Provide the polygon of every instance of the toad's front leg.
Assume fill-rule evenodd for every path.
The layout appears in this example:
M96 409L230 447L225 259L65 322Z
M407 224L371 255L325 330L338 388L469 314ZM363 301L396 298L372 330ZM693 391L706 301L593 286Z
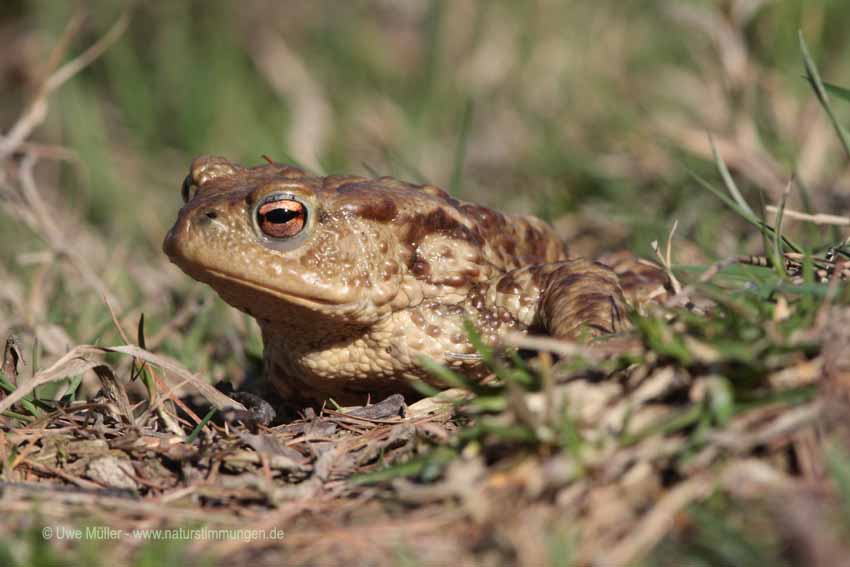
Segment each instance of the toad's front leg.
M490 321L503 322L514 320L514 325L501 325L499 329L518 326L532 332L543 332L556 338L573 339L583 335L596 336L620 331L628 325L626 301L617 276L610 268L602 264L579 258L568 261L530 266L512 271L477 286L467 300L467 307L479 320Z

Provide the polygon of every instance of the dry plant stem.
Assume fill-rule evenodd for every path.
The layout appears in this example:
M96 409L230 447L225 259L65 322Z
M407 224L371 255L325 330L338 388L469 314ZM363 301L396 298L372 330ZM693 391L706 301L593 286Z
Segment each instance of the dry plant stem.
M23 357L15 335L10 335L6 340L4 347L2 364L0 370L13 385L16 384L19 373L19 365L27 363Z
M717 275L722 270L741 261L739 256L734 256L714 263L702 274L699 280L700 283L707 283ZM691 292L694 290L689 286L687 291Z
M148 411L156 411L162 418L162 405L165 400L170 400L183 410L196 424L201 423L202 419L180 400L174 393L174 388L170 388L159 375L149 368L151 374L155 381L158 388L164 390L164 395L159 397L154 402L153 399L148 407ZM182 435L185 434L178 426L176 428L169 426L173 433ZM184 380L176 385L178 389L188 382ZM172 419L167 413L169 421Z
M42 435L36 435L28 439L26 445L21 449L20 449L18 454L11 462L8 466L10 470L14 471L33 451L37 450L36 443L42 440Z
M150 515L157 518L179 519L185 521L199 521L220 523L225 525L233 522L233 513L218 513L208 510L199 511L174 507L166 507L158 502L141 501L113 496L105 496L99 493L91 494L76 492L60 491L56 490L51 495L51 506L44 509L43 513L50 515L57 512L66 512L58 517L69 517L67 508L74 506L77 510L81 506L91 510L115 510L124 511L135 516ZM8 511L12 499L4 498L0 503L0 512ZM4 488L4 494L8 492L25 490L26 488L7 484ZM100 489L98 484L93 488Z
M188 382L211 403L219 409L232 408L242 410L247 410L242 404L217 390L202 378L190 372L174 361L165 357L155 354L134 345L123 345L103 349L113 352L123 353L148 362L172 373Z
M181 378L198 390L207 400L219 409L232 408L242 410L246 409L243 405L220 392L200 377L193 374L174 361L132 345L125 345L113 347L98 347L90 345L80 345L70 351L45 370L39 372L29 380L20 384L17 389L0 402L0 414L8 410L38 386L79 374L99 366L105 366L102 361L103 355L108 352L113 352L126 354L158 366Z
M19 384L17 389L0 402L0 413L4 413L38 386L79 374L102 364L103 349L86 345L74 348L46 369L39 372L29 380Z
M63 161L68 162L79 170L83 165L77 152L71 149L62 146L32 142L24 142L18 145L17 151L23 154L31 154L40 159Z
M178 420L162 405L167 399L177 403L196 423L200 423L201 419L174 396L172 390L166 387L164 382L152 368L147 368L158 387L150 389L151 393L150 404L147 411L155 411L170 432L176 435L184 436L186 433L180 426ZM167 393L164 397L159 395L159 388L164 388Z
M164 400L170 400L186 412L197 425L203 420L196 414L178 398L173 395L173 390L166 385L163 380L153 368L147 367L158 388L162 388L166 391L166 395L164 399L159 397L159 389L151 389L148 411L155 410L159 416L171 432L177 435L186 435L179 424L163 405ZM129 339L122 327L115 311L106 297L102 297L103 302L105 303L110 313L113 323L124 341L127 345L131 344ZM145 368L144 361L138 371L139 373ZM131 366L135 367L135 357Z
M821 213L815 214L809 214L785 208L784 213L784 218L809 222L820 225L845 226L850 226L850 218L841 216ZM776 214L780 208L769 204L766 208L769 213Z
M593 563L600 566L615 565L629 565L641 557L645 556L671 529L676 515L692 502L706 498L714 489L714 482L706 473L693 477L667 492L630 534L609 551L598 556Z
M23 195L32 211L40 233L56 255L67 258L69 262L78 272L84 281L110 305L121 306L118 301L103 282L96 276L97 272L91 267L86 259L71 246L67 246L67 240L52 220L53 217L38 190L33 175L33 169L37 160L35 156L28 154L24 158L19 169L19 177Z
M35 99L43 90L47 79L53 73L69 50L71 42L78 33L85 19L82 5L78 3L71 17L62 32L62 34L51 50L46 64L43 69L39 69L40 86Z
M672 271L672 241L678 225L678 220L675 220L671 228L666 244L664 257L662 256L656 240L651 243L652 247L665 270L674 292L674 296L680 296L683 290L682 286Z
M111 319L114 325L122 339L126 344L130 344L130 341L119 320L117 314L112 305L106 296L100 296L110 314Z
M163 404L163 400L159 399L159 391L156 387L148 389L150 397L148 411L155 410L160 418L169 430L176 435L186 435L177 421L167 410ZM129 339L122 326L115 311L109 301L106 297L101 297L110 313L113 323L127 346L131 344ZM200 418L179 400L175 396L171 395L171 390L167 389L168 394L167 398L178 403L196 423L200 423ZM153 368L147 368L159 388L164 386L162 379L161 379ZM131 367L134 373L137 372L141 373L145 367L144 361L138 370L136 370L136 359L134 358L131 363Z
M0 160L4 159L16 151L19 146L29 137L34 129L43 122L46 117L48 108L47 97L55 90L98 58L116 41L123 35L129 22L129 12L125 11L107 32L95 43L78 56L62 66L47 78L29 108L18 120L6 136L0 137ZM72 35L77 26L73 18L66 28L66 37ZM67 46L64 39L60 44L62 50L55 53L61 53Z
M134 426L136 422L135 417L126 392L121 383L109 367L104 365L94 366L93 370L98 377L107 396L109 398L116 403L120 412L124 419L125 423Z
M60 469L43 464L36 463L28 459L26 459L21 463L33 470L42 474L49 474L54 475L64 480L82 488L91 489L99 489L103 487L101 485L72 475L66 473Z
M839 284L842 280L843 273L848 266L848 262L844 261L839 261L836 265L828 286L823 302L819 308L815 318L814 328L819 329L823 329L828 322L830 310L835 298L838 294Z
M760 430L749 433L736 432L733 436L722 432L713 433L708 436L715 444L740 452L748 451L757 446L766 444L800 430L816 422L822 414L823 406L822 402L813 402L802 407L794 409L772 420Z

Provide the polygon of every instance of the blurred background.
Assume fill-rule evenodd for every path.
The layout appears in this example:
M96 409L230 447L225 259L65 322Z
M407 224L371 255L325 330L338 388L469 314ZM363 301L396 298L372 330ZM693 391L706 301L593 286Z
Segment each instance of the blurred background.
M193 156L209 152L256 165L263 154L322 173L386 174L441 185L458 196L512 212L533 212L552 222L578 255L626 247L649 256L651 240L664 240L674 219L679 221L676 262L702 264L739 252L760 253L763 240L692 179L692 171L719 185L708 132L754 208L777 203L792 173L806 190L790 195L791 208L846 215L849 210L847 160L804 75L797 33L801 29L826 81L850 85L850 4L845 0L597 0L590 2L563 0L186 1L156 2L5 0L0 6L0 132L6 134L21 120L51 74L107 36L108 49L49 96L46 114L23 146L1 163L0 334L13 330L39 338L33 352L60 353L75 343L118 340L102 297L107 297L127 329L134 329L144 312L148 343L219 379L236 371L261 348L252 324L167 263L159 247L181 204L178 189ZM34 156L32 184L20 175L26 155ZM45 213L34 215L30 188L38 191ZM835 105L846 124L847 104Z

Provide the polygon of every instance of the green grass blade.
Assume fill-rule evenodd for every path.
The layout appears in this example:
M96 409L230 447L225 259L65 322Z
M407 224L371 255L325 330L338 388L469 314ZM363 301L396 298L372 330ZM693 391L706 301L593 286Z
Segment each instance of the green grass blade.
M759 229L762 233L772 239L773 237L774 229L763 221L755 216L749 213L725 194L710 183L691 170L687 172L701 185L712 193L748 222ZM802 253L802 248L787 237L781 235L782 243L795 252Z
M417 361L419 365L430 374L450 387L459 388L477 393L479 393L483 390L476 384L439 363L427 357L420 356Z
M461 194L463 178L463 168L465 160L471 123L474 112L474 101L470 98L466 102L464 107L459 130L457 144L455 151L452 176L449 189L450 194L457 196Z
M850 102L850 89L846 88L826 82L822 81L822 85L828 93L840 99Z
M809 51L803 35L802 31L798 31L800 47L808 80L813 86L816 95L819 101L826 112L838 135L846 154L850 159L850 135L844 127L839 122L834 112L830 103L826 88L822 81L816 65Z
M207 413L188 436L186 437L185 442L189 444L193 443L203 428L210 420L213 416L218 410L215 408L211 408Z
M716 165L729 192L738 205L754 217L756 216L754 212L743 197L728 169L725 162L719 152L714 141L713 136L709 135L709 140Z
M775 230L773 241L773 260L774 268L780 277L785 277L784 255L782 243L782 227L784 212L792 181L788 185L783 193L779 206L777 210L774 224Z

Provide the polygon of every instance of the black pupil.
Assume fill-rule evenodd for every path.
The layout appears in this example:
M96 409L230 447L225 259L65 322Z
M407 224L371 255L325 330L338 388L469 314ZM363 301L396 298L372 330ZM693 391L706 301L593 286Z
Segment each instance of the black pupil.
M274 224L284 224L297 217L302 213L298 211L280 208L281 209L275 209L265 214L265 220Z

